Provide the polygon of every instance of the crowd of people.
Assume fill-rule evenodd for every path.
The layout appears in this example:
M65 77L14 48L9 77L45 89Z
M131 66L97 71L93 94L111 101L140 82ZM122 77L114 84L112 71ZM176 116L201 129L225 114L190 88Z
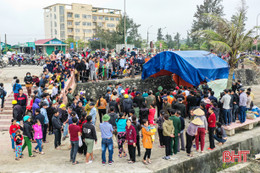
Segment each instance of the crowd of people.
M73 90L70 87L66 92L67 102L66 104L60 94L73 70L78 82L86 74L90 74L90 80L94 80L92 77L100 73L82 71L77 67L83 62L89 62L89 69L96 67L94 62L99 63L99 68L102 61L111 63L111 56L109 52L106 60L101 50L100 55L91 56L87 56L81 60L77 57L67 58L54 53L46 61L43 72L40 79L32 75L28 72L24 79L28 95L24 94L20 81L14 76L13 86L14 100L12 101L13 107L13 119L10 128L10 135L12 143L12 147L16 155L15 159L18 160L23 157L22 151L28 146L28 151L29 157L35 157L34 153L44 154L43 149L43 143L47 143L47 134L51 135L54 134L54 147L57 151L61 149L62 143L66 138L70 138L70 160L74 165L79 163L76 159L77 153L86 155L86 164L92 163L94 159L93 152L94 145L100 140L102 148L102 165L113 164L114 145L113 141L116 140L118 145L118 157L120 158L129 156L128 164L132 164L136 162L136 156L141 156L141 142L145 151L142 162L145 164L151 164L151 155L155 140L159 140L160 148L165 148L165 155L163 159L168 160L182 150L187 152L187 156L192 157L193 155L191 150L194 145L197 151L204 152L206 132L209 134L209 145L208 150L215 150L215 139L221 145L226 142L227 136L223 126L228 126L238 119L243 124L246 119L246 111L253 108L253 103L254 95L249 87L246 93L240 81L233 84L232 89L224 91L218 100L214 95L214 91L208 87L206 82L199 87L176 86L175 88L164 89L160 85L156 93L150 90L140 91L136 86L123 86L120 82L114 86L110 83L107 87L106 93L101 94L97 100L90 98L86 98L84 92L73 94ZM123 73L128 58L124 58L124 66L110 67L114 70L109 70L107 79L111 76L109 73L118 70ZM97 130L99 126L101 134L101 139L97 139ZM37 146L32 149L32 142L36 142ZM106 150L108 150L108 163L106 157ZM130 55L130 62L135 57ZM155 133L158 133L158 139L156 139ZM121 55L128 57L125 52ZM19 124L23 121L23 125Z

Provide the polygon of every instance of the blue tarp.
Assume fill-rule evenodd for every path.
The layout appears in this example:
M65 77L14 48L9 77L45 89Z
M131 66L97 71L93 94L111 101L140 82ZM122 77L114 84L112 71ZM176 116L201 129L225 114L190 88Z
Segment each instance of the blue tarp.
M163 75L163 73L158 73L165 70L178 75L185 81L195 86L197 86L205 79L208 81L219 79L223 79L228 78L229 71L229 67L227 63L216 55L206 51L179 51L173 52L169 51L165 51L158 54L152 58L146 63L143 66L142 79L145 79L151 76L156 74Z

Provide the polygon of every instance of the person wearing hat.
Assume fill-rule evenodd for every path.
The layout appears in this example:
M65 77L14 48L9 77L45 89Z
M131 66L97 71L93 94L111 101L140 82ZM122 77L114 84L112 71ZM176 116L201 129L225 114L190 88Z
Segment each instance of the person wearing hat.
M29 157L34 157L36 156L32 154L32 144L31 142L33 141L32 132L32 128L30 123L31 119L31 117L27 115L23 117L24 124L23 127L24 144L22 147L22 151L25 151L23 150L27 147L26 146L28 147L28 151Z
M231 109L230 105L231 101L231 96L227 93L230 92L226 89L225 88L224 93L225 94L221 99L220 101L223 105L222 109L223 108L224 121L225 125L230 125L231 121Z
M92 116L92 123L95 127L96 117L97 111L95 107L95 103L91 102L89 105L91 110L90 111L89 116Z
M21 122L19 121L23 120L23 116L24 114L23 109L21 105L17 104L17 100L13 100L12 102L13 108L13 118L17 120L17 122Z
M130 99L128 94L125 94L124 97L125 99L123 101L123 112L127 115L129 115L130 110L133 108L133 102L131 98Z
M102 164L105 165L106 163L106 151L108 148L109 156L109 162L108 160L109 165L112 165L113 163L113 142L112 138L113 134L113 129L112 125L108 122L110 118L110 116L106 114L102 117L103 123L100 124L100 128L102 141L101 140L102 154Z
M49 122L49 119L47 113L48 104L44 101L42 104L42 108L40 110L41 114L43 115L45 119L44 119L43 134L43 141L44 143L48 142L46 140L47 131Z
M171 109L172 106L171 105L168 101L167 97L164 97L163 100L162 106L162 110L166 113L168 113L168 110Z
M197 153L199 150L199 143L201 147L201 152L204 152L205 140L205 136L208 130L208 126L207 119L205 116L205 114L203 110L199 108L198 108L194 110L193 113L195 117L195 119L198 118L204 123L198 127L197 134L195 137L196 149Z
M191 154L191 150L192 144L194 139L197 134L198 128L201 125L203 125L203 123L200 118L194 118L196 119L192 120L187 129L186 134L186 150L187 156L192 157L193 157L193 154Z
M245 90L244 88L240 88L239 93L240 91L239 100L239 119L240 123L244 123L246 120L246 113L247 99L248 99L246 93L244 92Z
M94 141L96 145L97 141L97 137L95 128L92 123L92 118L91 116L87 116L87 123L84 123L82 127L82 135L83 139L85 142L87 147L86 164L90 164L94 160L93 155L93 151ZM91 160L89 160L89 158L91 155Z
M158 92L155 93L155 96L157 108L157 117L160 117L160 111L162 108L162 103L160 95L161 91L162 93L163 87L161 86L158 87Z

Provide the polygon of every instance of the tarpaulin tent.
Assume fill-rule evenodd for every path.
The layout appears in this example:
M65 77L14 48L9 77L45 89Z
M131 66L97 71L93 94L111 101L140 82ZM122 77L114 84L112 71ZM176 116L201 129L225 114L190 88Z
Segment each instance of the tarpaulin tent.
M169 51L165 51L158 54L152 58L146 63L143 66L142 79L145 79L149 77L154 77L166 75L176 74L183 80L189 84L196 86L200 85L201 82L205 80L210 81L218 79L224 79L228 78L229 71L229 67L227 63L216 55L206 51L177 51L173 52Z

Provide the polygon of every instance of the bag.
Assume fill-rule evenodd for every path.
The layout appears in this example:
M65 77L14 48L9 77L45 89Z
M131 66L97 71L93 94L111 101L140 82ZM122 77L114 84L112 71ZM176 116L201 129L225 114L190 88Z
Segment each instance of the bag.
M247 119L256 119L256 116L254 114L254 113L249 112L251 113L248 112L246 116Z
M79 146L80 148L83 144L81 136L79 136Z

